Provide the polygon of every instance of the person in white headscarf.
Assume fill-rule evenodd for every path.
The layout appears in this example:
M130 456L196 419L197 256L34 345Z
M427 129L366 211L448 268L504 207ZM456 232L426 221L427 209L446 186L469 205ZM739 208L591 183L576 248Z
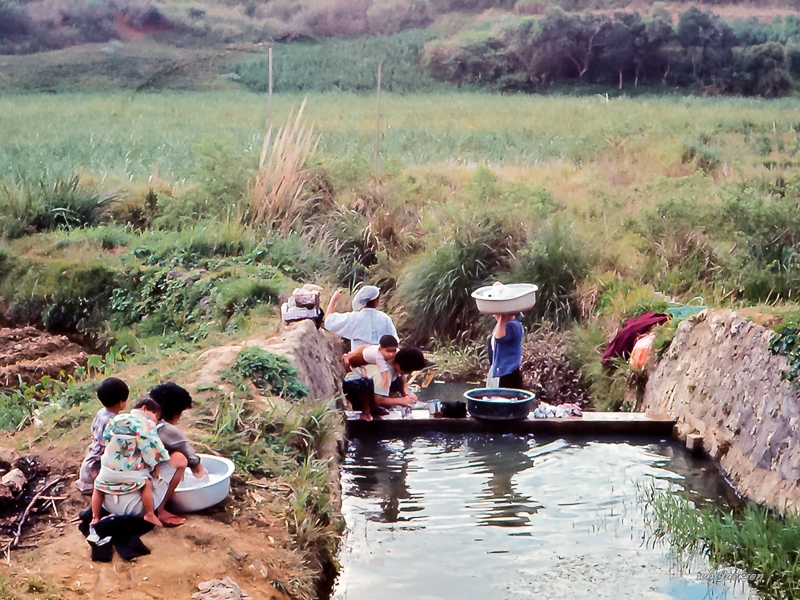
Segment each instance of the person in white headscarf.
M377 345L383 335L391 335L397 339L398 335L395 327L390 317L383 312L377 309L380 299L380 290L374 285L364 285L355 295L352 302L353 312L341 313L334 312L336 303L342 294L342 290L336 290L333 294L327 309L324 325L327 330L340 336L351 340L351 351L365 345Z

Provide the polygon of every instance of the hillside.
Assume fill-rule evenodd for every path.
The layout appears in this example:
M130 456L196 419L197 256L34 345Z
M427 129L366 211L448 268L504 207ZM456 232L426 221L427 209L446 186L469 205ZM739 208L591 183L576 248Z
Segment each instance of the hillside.
M796 50L800 22L791 4L741 4L636 3L610 0L549 2L542 0L463 2L456 0L339 1L247 3L113 2L28 2L0 0L0 88L0 92L144 90L170 89L189 90L227 89L240 85L257 92L267 89L266 58L248 59L252 53L263 55L269 45L275 46L276 92L332 91L366 91L374 89L378 62L384 65L384 87L398 92L420 92L453 88L485 88L495 91L550 92L554 85L582 93L636 93L639 87L659 92L779 96L791 93L800 74L800 50Z

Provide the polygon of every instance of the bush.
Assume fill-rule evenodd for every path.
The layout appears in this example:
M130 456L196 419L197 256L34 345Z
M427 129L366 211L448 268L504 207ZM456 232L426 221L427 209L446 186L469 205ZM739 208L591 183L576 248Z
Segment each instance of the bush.
M300 400L308 395L308 387L299 380L297 370L287 358L271 353L259 348L249 347L239 352L232 368L235 374L244 379L250 379L256 387L268 394L283 396L290 399Z
M8 318L14 322L43 325L51 332L77 331L90 334L98 334L103 328L104 312L108 307L115 284L116 272L101 262L76 263L62 259L41 264L22 259L10 270L0 285L0 299L7 308Z
M463 224L456 226L451 238L434 250L425 251L405 273L398 287L399 300L406 312L403 322L403 327L411 338L420 343L427 343L432 337L442 341L462 336L472 338L481 331L483 320L470 293L478 287L492 283L508 266L510 253L515 247L515 242L497 221L487 219L475 225Z
M508 281L533 283L540 287L537 293L537 302L533 309L525 314L525 319L529 323L545 319L563 325L571 321L580 314L574 294L578 285L586 276L589 270L589 258L584 245L580 240L576 239L570 226L559 220L548 223L531 234L528 244L514 256Z
M79 175L75 175L69 178L55 176L45 173L39 180L33 183L24 181L14 184L6 183L0 190L0 237L6 237L11 239L38 232L51 231L58 228L86 227L96 224L103 218L106 207L116 197L104 193L98 188L81 184Z

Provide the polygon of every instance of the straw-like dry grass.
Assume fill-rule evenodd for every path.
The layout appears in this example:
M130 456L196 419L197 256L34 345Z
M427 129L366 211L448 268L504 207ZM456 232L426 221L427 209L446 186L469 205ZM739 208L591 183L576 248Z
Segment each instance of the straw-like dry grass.
M304 99L295 117L290 110L285 126L279 129L271 146L272 126L268 127L262 147L258 169L248 192L250 222L255 226L266 225L283 233L287 233L295 228L312 199L302 193L308 178L308 172L305 167L307 159L315 152L321 136L314 134L313 125L304 124L302 118L307 99Z

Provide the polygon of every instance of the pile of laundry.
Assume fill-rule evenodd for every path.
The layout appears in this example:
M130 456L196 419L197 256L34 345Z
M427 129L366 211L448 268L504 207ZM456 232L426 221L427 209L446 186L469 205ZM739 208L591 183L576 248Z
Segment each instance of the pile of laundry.
M541 402L533 412L534 418L551 418L582 417L582 409L578 404L572 403L566 403L556 406L551 405L547 403Z

